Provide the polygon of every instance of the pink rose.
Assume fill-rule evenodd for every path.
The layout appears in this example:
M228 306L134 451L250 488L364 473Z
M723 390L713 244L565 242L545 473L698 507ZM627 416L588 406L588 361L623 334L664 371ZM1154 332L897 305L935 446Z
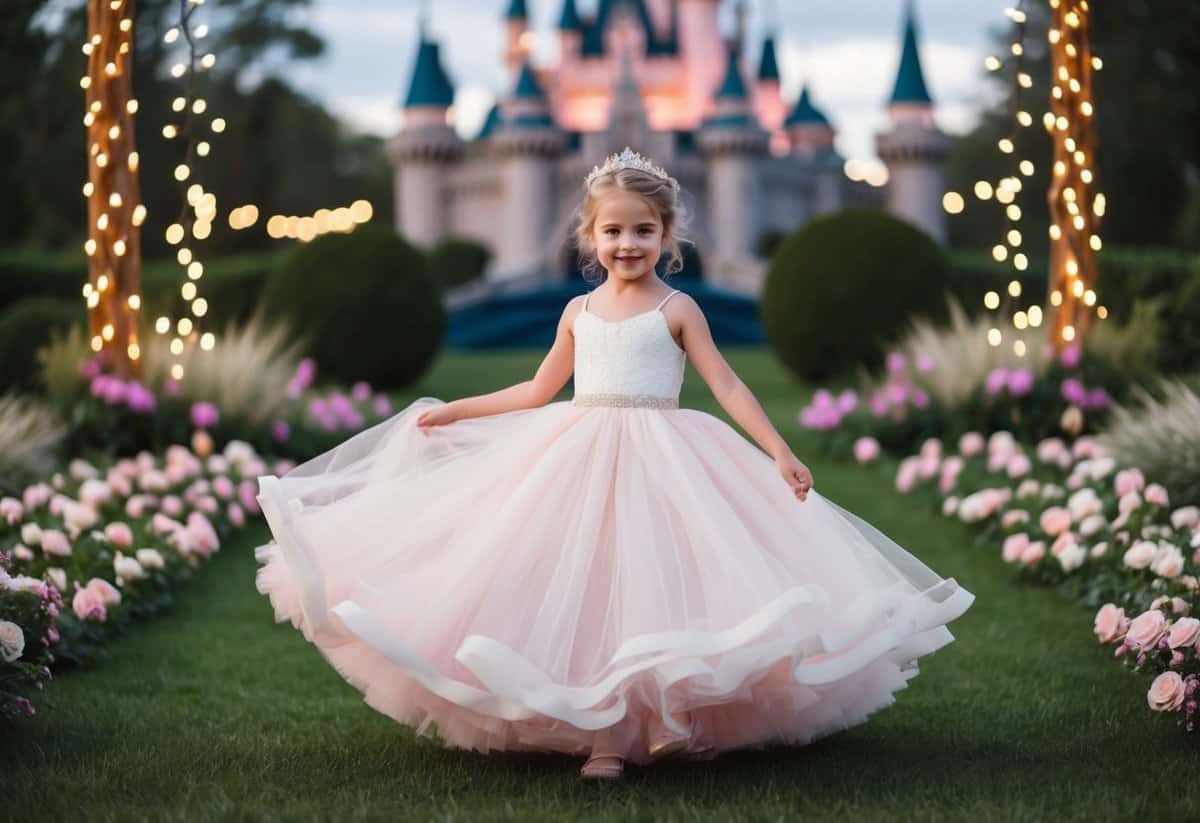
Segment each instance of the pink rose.
M1147 698L1150 708L1155 711L1176 711L1182 706L1186 692L1185 684L1182 678L1176 671L1166 671L1157 676L1153 682L1148 692Z
M1121 514L1126 515L1130 514L1142 505L1142 499L1140 494L1136 491L1132 491L1118 498L1118 509Z
M1055 539L1051 545L1051 554L1055 557L1059 557L1066 548L1076 544L1076 535L1070 531L1066 531L1061 534Z
M246 517L244 511L240 505L235 502L231 502L227 508L227 516L232 525L239 528L245 524Z
M1053 536L1059 535L1067 530L1071 524L1070 513L1064 508L1056 506L1044 510L1039 519L1039 524L1046 533Z
M1146 487L1144 492L1145 500L1152 505L1164 507L1169 506L1169 496L1167 490L1160 484L1154 483Z
M1001 526L1006 529L1011 528L1017 525L1028 523L1029 519L1029 513L1021 509L1012 509L1005 512L1001 518Z
M1156 608L1145 612L1132 620L1129 626L1126 637L1126 644L1144 650L1152 649L1163 635L1166 629L1166 619L1163 613Z
M112 607L121 604L121 593L113 585L103 578L93 577L88 582L85 588L97 592L101 599L102 604L106 607Z
M919 458L913 457L908 457L903 460L898 469L895 481L895 486L898 492L903 493L907 493L911 491L915 483L919 469Z
M24 515L24 507L21 501L11 497L5 497L0 500L0 518L3 518L8 525L15 525L20 522Z
M1104 516L1100 514L1095 514L1086 517L1080 525L1079 530L1081 535L1085 537L1091 537L1103 529L1107 526L1107 522Z
M1134 492L1140 492L1145 486L1145 481L1144 476L1140 470L1135 468L1121 470L1117 475L1114 482L1115 491L1118 497L1123 497L1128 494Z
M1094 620L1094 631L1101 643L1111 643L1121 639L1126 633L1129 623L1125 616L1124 610L1111 603L1106 603L1097 613Z
M1032 468L1032 464L1029 458L1025 454L1019 453L1011 456L1008 460L1006 466L1006 471L1009 477L1014 479L1026 476Z
M71 555L72 548L65 534L59 530L50 529L42 531L42 540L41 544L44 552L51 555L66 557Z
M1020 561L1023 565L1031 567L1037 565L1044 558L1045 552L1045 544L1039 540L1028 544L1024 549L1021 555Z
M1200 620L1190 617L1181 617L1171 625L1167 637L1169 647L1173 649L1194 646L1200 637Z
M160 502L160 508L163 513L172 517L177 517L183 513L183 501L176 495L165 495Z
M1005 562L1010 563L1015 563L1021 560L1024 552L1030 543L1028 535L1024 533L1017 533L1009 536L1004 540L1002 551L1002 557Z
M963 456L968 457L981 453L985 447L985 441L983 435L977 432L968 432L961 437L959 441L959 451Z
M212 486L213 490L217 497L223 500L229 500L234 496L236 489L233 483L227 476L221 475L214 479Z
M260 507L257 501L257 484L251 480L243 480L238 486L238 493L239 501L248 514L256 514L260 513Z
M219 549L219 541L217 533L205 516L198 512L193 512L188 516L186 529L193 549L202 554L207 555Z
M105 526L104 532L109 541L117 546L128 547L133 544L133 534L131 528L126 524L122 522L112 522Z
M102 622L107 619L107 614L99 593L95 590L90 588L79 588L72 599L72 608L77 617L81 620L91 620Z

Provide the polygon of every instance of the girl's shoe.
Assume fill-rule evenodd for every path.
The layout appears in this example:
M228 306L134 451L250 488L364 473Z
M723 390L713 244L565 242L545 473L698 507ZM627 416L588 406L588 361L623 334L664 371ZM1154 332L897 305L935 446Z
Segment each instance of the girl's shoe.
M679 753L687 749L691 742L690 734L681 736L665 727L660 719L656 719L651 722L652 737L648 747L649 756L656 759Z
M618 755L600 755L592 754L581 768L580 774L584 779L616 780L623 776L624 759Z
M706 744L698 748L689 749L681 755L683 759L691 761L699 761L712 760L718 755L718 751L714 745L710 744Z

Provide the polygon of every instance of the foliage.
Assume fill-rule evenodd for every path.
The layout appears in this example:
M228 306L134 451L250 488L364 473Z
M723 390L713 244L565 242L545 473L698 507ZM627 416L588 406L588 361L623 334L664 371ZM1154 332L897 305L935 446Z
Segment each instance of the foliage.
M762 317L767 338L780 359L795 373L809 380L832 377L855 365L876 366L881 360L876 340L892 337L915 315L939 316L948 273L945 256L930 237L911 225L876 209L856 208L815 219L789 236L769 263L762 299Z
M1100 433L1099 440L1123 463L1140 467L1149 475L1160 479L1172 492L1179 502L1200 504L1200 397L1182 381L1162 379L1153 387L1136 387L1133 392L1134 403L1114 407L1109 425Z
M482 277L492 253L480 243L462 238L448 237L438 243L429 254L429 270L442 289L451 289L477 280Z
M291 327L311 341L306 352L315 358L329 377L348 381L362 379L389 389L410 384L428 368L440 345L447 321L439 289L429 273L425 255L387 227L367 225L347 234L326 234L296 249L269 281L261 299L264 316L290 321Z
M36 384L37 365L35 358L36 351L49 340L54 331L63 332L73 327L82 325L85 320L84 309L81 303L74 304L53 298L30 297L11 306L0 315L0 389L33 389Z

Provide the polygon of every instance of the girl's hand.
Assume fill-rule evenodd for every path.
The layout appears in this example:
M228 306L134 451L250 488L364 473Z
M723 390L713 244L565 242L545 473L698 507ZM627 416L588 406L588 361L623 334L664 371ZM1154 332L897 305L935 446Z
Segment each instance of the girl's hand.
M445 403L428 409L420 414L417 420L417 426L423 430L431 426L444 425L453 422L458 419L457 414L450 403Z
M780 472L784 479L792 489L795 496L802 502L806 499L808 491L813 488L813 478L809 469L792 454L789 453L775 460Z

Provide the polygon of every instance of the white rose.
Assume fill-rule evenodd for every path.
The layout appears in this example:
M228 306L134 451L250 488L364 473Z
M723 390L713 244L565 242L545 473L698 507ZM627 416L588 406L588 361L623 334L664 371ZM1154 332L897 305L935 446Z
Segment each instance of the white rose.
M1102 530L1108 525L1105 517L1101 514L1092 514L1087 517L1080 523L1079 530L1081 535L1085 537L1091 536Z
M88 479L98 477L99 473L98 469L88 462L79 458L70 461L68 468L68 472L73 479L78 482L82 482Z
M1160 577L1171 578L1177 577L1182 573L1184 566L1184 556L1178 548L1168 543L1160 546L1151 564L1151 570Z
M1107 542L1100 542L1091 547L1090 552L1090 556L1094 558L1099 558L1106 555L1109 547Z
M22 543L32 546L37 546L41 544L42 534L41 527L36 523L25 523L21 529L21 533Z
M1127 567L1135 569L1145 569L1153 562L1158 552L1157 544L1144 540L1136 541L1124 554L1123 561Z
M55 567L51 566L46 569L46 574L52 584L60 592L67 592L68 582L65 570L60 567Z
M146 573L140 564L136 559L129 557L118 551L113 562L115 572L119 580L124 582L140 580L146 578Z
M1088 464L1088 471L1091 478L1095 480L1099 480L1112 473L1116 465L1115 460L1111 457L1105 457L1093 458Z
M143 548L136 551L136 558L138 562L143 568L160 569L164 567L164 560L160 552L153 548Z
M20 626L10 621L0 621L0 654L5 662L11 663L19 658L23 653L25 642L24 634Z
M1037 496L1040 489L1040 485L1037 480L1031 479L1025 479L1017 487L1016 495L1018 499L1024 499Z
M1070 543L1059 552L1058 559L1063 571L1069 573L1082 565L1086 556L1086 552L1084 548L1075 543Z

